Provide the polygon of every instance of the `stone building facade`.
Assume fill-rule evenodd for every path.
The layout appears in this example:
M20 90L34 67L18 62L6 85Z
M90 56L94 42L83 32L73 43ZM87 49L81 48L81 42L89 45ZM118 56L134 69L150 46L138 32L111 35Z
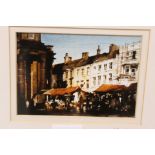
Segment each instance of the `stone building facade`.
M37 33L17 33L17 93L18 109L18 113L24 113L26 109L25 104L26 101L31 102L32 99L35 94L40 92L42 89L46 89L51 88L51 84L52 66L54 58L53 59L54 53L52 49L53 46L48 46L44 45L41 41L41 34Z
M127 86L138 81L138 71L140 59L141 43L142 42L138 42L134 43L122 46L119 46L112 44L109 47L109 52L107 53L101 53L101 50L99 46L98 47L95 55L90 57L88 52L83 52L82 55L81 59L74 60L70 57L68 53L67 52L64 58L64 63L54 65L53 67L55 71L54 73L53 71L53 76L55 76L55 86L59 88L58 83L60 84L61 83L66 82L66 86L63 87L78 86L79 86L84 90L90 92L94 91L97 88L103 84L122 84ZM59 75L55 72L59 72Z
M120 51L119 58L118 66L119 72L119 79L120 83L127 85L133 82L133 81L137 82L138 80L138 71L140 60L141 44L141 42L137 42L135 43L127 44L123 46L120 46L119 51Z
M97 51L95 56L93 56L94 58L92 62L90 64L78 67L73 70L74 75L73 86L78 85L80 86L82 83L82 89L86 91L91 92L93 91L101 85L101 84L106 83L116 83L115 79L117 75L117 65L119 50L117 45L111 44L111 45L109 48L109 52L107 53L101 53L100 47L98 47ZM76 74L77 71L77 73L79 72L81 74ZM88 59L91 59L91 57L88 57Z

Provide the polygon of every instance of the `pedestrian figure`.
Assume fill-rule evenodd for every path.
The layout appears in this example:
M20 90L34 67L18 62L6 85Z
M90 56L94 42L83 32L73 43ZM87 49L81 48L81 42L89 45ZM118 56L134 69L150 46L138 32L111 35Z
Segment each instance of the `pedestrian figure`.
M30 101L26 100L26 107L28 110L29 106L29 102Z

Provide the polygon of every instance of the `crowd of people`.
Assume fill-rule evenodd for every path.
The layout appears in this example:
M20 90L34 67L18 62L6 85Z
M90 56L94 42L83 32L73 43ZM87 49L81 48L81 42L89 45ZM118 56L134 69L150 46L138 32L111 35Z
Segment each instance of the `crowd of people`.
M55 96L45 95L42 94L42 97L36 95L33 99L31 105L28 109L29 109L29 112L36 113L54 114L66 114L79 115L77 114L84 115L119 115L134 116L135 112L136 94L137 93L129 92L118 92L112 93L114 92L100 93L87 93L82 91L78 91L72 94L60 95Z

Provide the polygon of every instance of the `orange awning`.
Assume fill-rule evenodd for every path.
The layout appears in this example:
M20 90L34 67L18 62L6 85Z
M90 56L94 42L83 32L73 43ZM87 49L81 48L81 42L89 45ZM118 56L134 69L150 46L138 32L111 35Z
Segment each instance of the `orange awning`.
M65 92L67 94L73 93L77 91L78 90L80 90L80 87L76 86L78 87L69 87L64 89L66 89Z
M127 88L123 85L119 85L109 84L104 84L102 85L94 91L97 92L104 92L117 91L124 90Z
M51 89L45 92L44 94L49 95L55 96L60 95L70 94L75 92L81 88L79 87L70 87L66 88L61 88Z

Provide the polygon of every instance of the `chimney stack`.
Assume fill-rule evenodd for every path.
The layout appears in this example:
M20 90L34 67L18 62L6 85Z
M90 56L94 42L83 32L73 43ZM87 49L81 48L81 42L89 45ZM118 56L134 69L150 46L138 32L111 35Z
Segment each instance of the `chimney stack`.
M101 51L100 46L101 45L98 45L97 54L98 55L99 55Z
M89 55L88 56L88 52L83 52L82 55L82 59L86 59L84 60L88 59Z
M67 63L72 61L72 57L71 56L70 58L68 53L66 53L64 59L64 63Z
M68 61L71 62L72 61L72 57L69 57Z
M113 44L112 43L109 47L109 53L120 49L119 48L117 45Z

